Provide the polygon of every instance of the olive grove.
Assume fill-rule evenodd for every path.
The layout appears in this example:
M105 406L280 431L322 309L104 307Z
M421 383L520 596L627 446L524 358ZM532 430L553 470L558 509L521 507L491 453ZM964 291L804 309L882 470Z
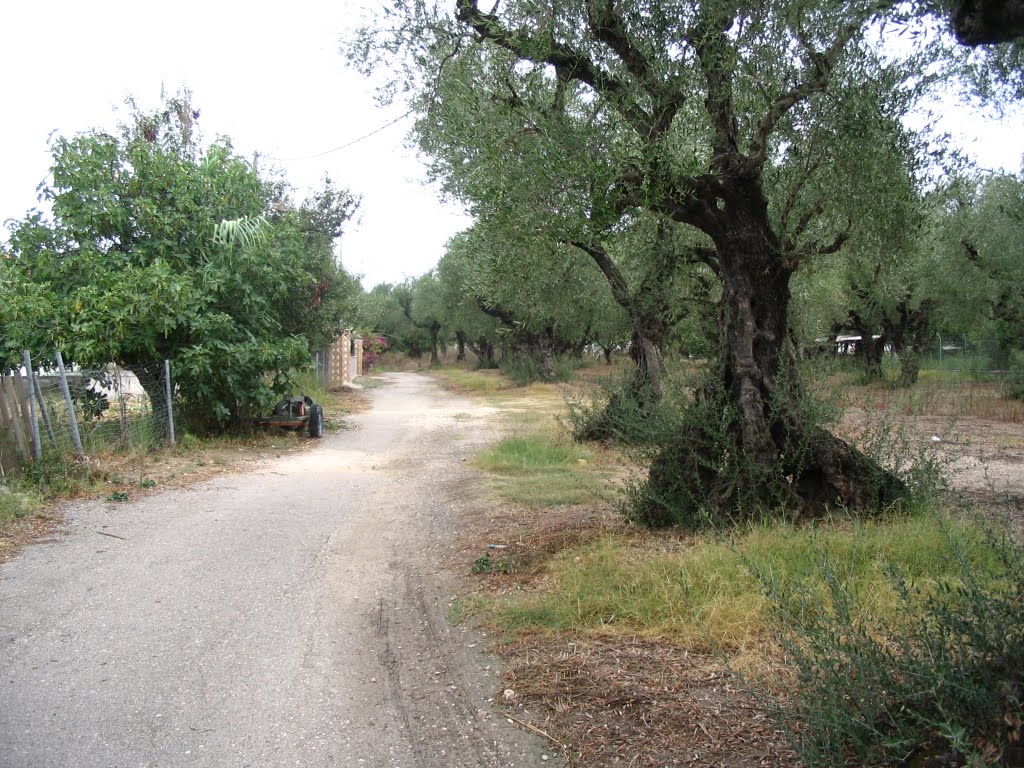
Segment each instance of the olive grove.
M869 509L905 493L896 477L819 425L806 409L789 323L792 278L806 262L864 252L907 211L923 204L922 144L905 130L902 120L932 83L931 64L949 53L948 40L933 35L909 55L893 56L879 42L883 23L913 24L916 10L863 2L777 2L752 6L716 0L688 4L595 0L553 4L510 2L485 11L476 0L458 0L449 8L418 2L399 2L348 48L363 69L398 72L391 93L406 89L422 117L415 132L449 193L464 200L490 230L528 232L549 244L505 259L522 273L552 271L568 246L589 255L617 301L631 313L634 332L656 337L642 307L653 306L656 321L665 317L656 292L696 263L713 279L718 305L713 360L690 415L652 463L641 516L651 523L694 520L710 508L730 518L768 504L813 513L831 505ZM624 252L616 245L645 222L662 232L662 247ZM631 258L637 266L631 283L621 270ZM657 274L644 289L644 274Z

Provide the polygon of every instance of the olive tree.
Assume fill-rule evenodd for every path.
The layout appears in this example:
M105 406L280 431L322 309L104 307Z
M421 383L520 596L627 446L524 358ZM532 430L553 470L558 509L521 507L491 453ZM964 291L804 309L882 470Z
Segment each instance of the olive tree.
M790 280L805 260L840 252L857 222L853 218L861 188L871 190L875 157L862 151L860 132L875 122L901 116L927 81L921 74L931 50L922 49L914 61L889 56L877 47L877 20L896 11L875 3L782 1L757 5L711 0L684 5L653 0L623 5L605 0L560 3L510 2L488 12L475 0L455 0L452 12L418 2L396 4L392 24L364 37L357 48L367 61L405 62L410 86L429 100L443 70L467 62L480 76L464 80L464 87L496 100L519 97L538 78L572 96L567 102L601 113L604 147L592 143L590 154L604 169L601 174L576 173L557 157L551 167L565 170L567 183L595 178L615 224L640 211L666 218L697 233L706 244L696 254L722 285L715 365L698 399L711 422L685 425L651 465L645 520L700 519L701 508L748 515L760 504L810 511L834 504L864 509L902 494L902 484L863 455L816 424L805 409L789 331ZM463 162L472 167L475 154L468 152Z
M1024 295L1020 289L1024 279L1024 260L1020 257L1024 250L1024 173L1016 175L1000 174L981 179L967 189L947 218L941 241L950 254L963 260L968 269L960 271L959 291L976 309L980 309L991 328L997 345L997 365L1024 364Z

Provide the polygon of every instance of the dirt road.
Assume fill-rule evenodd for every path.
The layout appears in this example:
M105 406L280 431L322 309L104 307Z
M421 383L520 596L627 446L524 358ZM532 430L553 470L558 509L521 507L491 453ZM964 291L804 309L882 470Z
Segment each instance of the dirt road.
M67 531L51 543L37 544L0 569L0 766L7 768L151 766L232 767L400 766L404 767L553 765L551 750L492 711L488 700L501 685L494 660L484 656L479 636L445 621L452 591L440 563L451 528L457 487L471 476L464 463L489 436L487 411L440 390L431 380L415 374L391 374L385 387L372 390L373 410L354 418L357 429L327 436L314 451L273 462L258 470L124 503L90 502L69 506Z

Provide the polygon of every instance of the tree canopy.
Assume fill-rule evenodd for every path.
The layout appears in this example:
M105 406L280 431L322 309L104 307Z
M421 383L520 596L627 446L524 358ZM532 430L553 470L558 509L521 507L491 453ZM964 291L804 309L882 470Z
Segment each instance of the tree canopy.
M4 330L1 351L5 365L16 365L24 348L40 361L50 360L55 349L79 365L115 363L135 369L168 358L173 360L176 388L197 423L220 426L247 410L264 407L290 387L297 372L309 364L310 350L331 340L356 298L358 285L336 262L332 245L359 201L327 180L322 191L296 209L288 202L281 184L266 181L221 138L206 146L198 139L197 112L185 97L176 97L155 113L136 112L117 135L96 130L53 142L52 178L41 191L51 212L34 211L10 226L10 253L0 268L0 322ZM229 230L246 236L224 237Z
M915 155L921 147L909 138L901 120L934 79L932 64L950 47L934 36L907 55L891 55L878 45L882 22L910 24L918 9L858 1L821 3L787 0L754 6L714 0L682 5L652 0L627 5L604 0L557 3L509 2L485 11L476 0L455 0L451 12L422 2L400 2L353 46L354 58L395 71L423 115L417 134L451 192L468 199L482 220L516 221L515 230L549 239L548 249L531 249L531 268L554 269L555 242L569 242L594 258L612 291L627 296L612 244L646 215L688 232L688 246L672 253L674 266L698 261L720 285L716 350L703 397L726 410L728 428L697 423L685 428L650 469L650 521L699 517L701 506L744 515L762 503L808 510L836 503L863 508L902 492L891 476L804 417L789 323L790 281L804 263L838 254L889 217L900 194L912 202L919 197ZM729 456L726 467L708 456ZM895 192L885 184L901 176Z

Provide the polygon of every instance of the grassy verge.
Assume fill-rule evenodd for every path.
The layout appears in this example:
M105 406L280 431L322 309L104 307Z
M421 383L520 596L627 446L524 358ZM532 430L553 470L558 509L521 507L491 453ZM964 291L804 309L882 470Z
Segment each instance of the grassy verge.
M779 615L766 593L766 579L779 593L818 596L824 605L828 589L822 567L826 562L839 570L854 602L855 619L890 625L909 618L890 576L894 569L913 583L923 596L958 582L961 572L959 554L965 553L982 573L997 573L998 560L975 525L957 522L943 522L926 513L904 519L864 523L836 522L803 529L782 523L752 527L734 535L679 539L630 534L610 535L597 542L559 552L544 567L537 588L492 602L486 620L508 637L532 633L568 633L575 637L589 636L662 639L689 651L732 655L746 652L758 660L774 654Z
M473 370L452 366L444 366L432 370L431 375L440 380L445 387L456 392L478 394L491 394L505 391L515 387L514 382L498 370L494 369L487 369Z
M469 370L453 367L444 367L431 372L448 388L463 394L485 397L489 405L503 412L504 429L508 434L476 457L473 464L491 475L491 490L501 501L531 509L577 505L597 502L605 494L609 473L602 450L573 445L558 421L564 405L562 392L556 384L538 383L518 387L504 374L495 370Z
M630 461L612 448L570 445L557 426L562 404L559 390L552 387L489 391L466 386L503 412L509 435L475 458L500 500L518 511L497 518L485 501L488 528L475 541L500 542L468 568L478 579L459 607L460 615L482 622L497 634L511 666L506 682L516 701L544 714L540 726L569 746L570 765L638 765L691 764L759 765L768 753L775 765L798 765L778 724L765 717L772 708L745 693L753 680L800 705L780 718L797 733L819 713L822 732L839 733L854 719L857 698L880 702L895 720L937 716L933 711L913 708L922 695L949 715L948 733L991 734L992 723L1017 722L1016 683L999 668L976 668L984 659L1011 660L1009 670L1024 669L1024 657L1017 663L1005 617L1020 598L1006 556L985 526L931 506L871 521L838 518L798 527L781 522L751 526L725 534L650 533L609 516L609 483ZM855 384L839 373L830 379L840 400L863 411L942 418L968 414L991 442L989 418L1015 423L1014 409L990 383L924 377L916 390L904 391ZM975 713L955 700L962 688L979 691L1010 685L1006 711ZM890 729L906 746L952 744L941 731L904 724ZM905 678L935 681L921 690L872 671L895 668L895 658L908 659ZM857 744L846 734L829 747L832 760ZM990 625L997 630L974 639L969 632ZM909 648L928 650L917 659ZM811 752L797 745L805 761Z
M474 464L492 474L492 486L501 500L531 508L538 508L580 504L597 501L602 483L600 468L595 469L591 464L595 459L594 453L579 447L553 441L541 433L525 433L504 438L479 456Z

